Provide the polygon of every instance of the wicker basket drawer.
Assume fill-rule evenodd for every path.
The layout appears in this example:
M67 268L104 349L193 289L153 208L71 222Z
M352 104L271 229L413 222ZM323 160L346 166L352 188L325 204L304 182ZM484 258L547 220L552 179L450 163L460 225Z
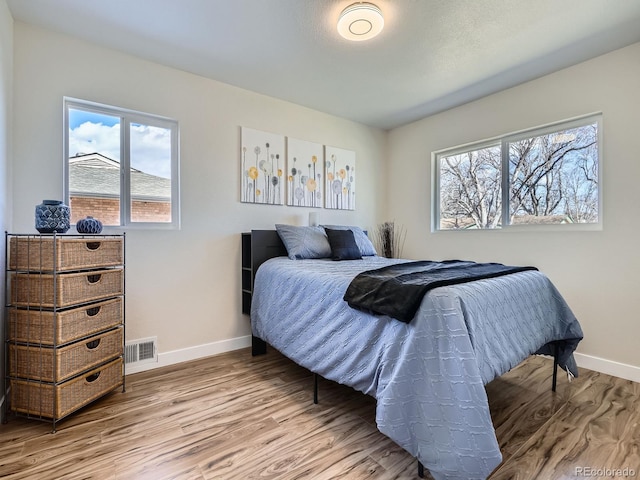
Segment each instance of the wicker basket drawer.
M26 273L11 273L11 304L19 306L35 306L48 308L59 307L66 307L78 304L85 303L116 296L123 294L124 281L122 268L109 269L75 273L65 273L56 275L50 274Z
M10 407L14 411L45 418L59 419L73 412L121 385L123 381L123 363L122 358L118 358L113 361L101 366L78 377L57 385L17 379L11 379Z
M49 382L60 382L123 354L123 328L118 328L60 348L18 345L10 344L8 361L10 376L14 376Z
M93 238L63 237L54 237L42 236L11 237L9 247L9 268L13 270L55 271L65 271L105 267L122 265L124 260L123 245L123 239L119 237L110 238L100 237Z
M55 337L55 345L65 344L121 324L123 317L123 302L121 297L80 307L56 312L44 310L28 310L16 308L8 309L8 340L15 342L32 343L41 343L45 345L53 345Z

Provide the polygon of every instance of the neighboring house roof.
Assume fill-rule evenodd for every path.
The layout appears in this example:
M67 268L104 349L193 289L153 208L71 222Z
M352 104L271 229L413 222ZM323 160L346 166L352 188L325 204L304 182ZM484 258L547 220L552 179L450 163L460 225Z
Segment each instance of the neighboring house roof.
M118 197L120 193L120 166L119 162L97 153L79 154L69 159L69 183L70 193L77 196ZM171 180L166 178L153 175L131 168L130 172L131 190L132 198L139 200L162 201L171 201Z

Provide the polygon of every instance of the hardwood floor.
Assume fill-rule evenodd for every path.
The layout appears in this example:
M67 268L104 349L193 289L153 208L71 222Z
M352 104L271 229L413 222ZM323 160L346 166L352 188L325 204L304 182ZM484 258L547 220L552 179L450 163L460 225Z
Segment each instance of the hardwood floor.
M192 480L229 479L416 479L417 461L375 429L375 400L346 387L320 379L320 404L312 404L313 376L271 349L267 355L251 358L248 348L205 359L128 376L126 394L118 390L59 423L57 433L51 434L51 424L12 416L0 428L0 479L169 479ZM494 423L504 459L490 479L532 479L623 478L624 469L640 478L640 384L586 370L570 384L561 376L556 394L551 392L551 360L533 357L487 386ZM600 477L596 469L622 469L618 472L604 471Z

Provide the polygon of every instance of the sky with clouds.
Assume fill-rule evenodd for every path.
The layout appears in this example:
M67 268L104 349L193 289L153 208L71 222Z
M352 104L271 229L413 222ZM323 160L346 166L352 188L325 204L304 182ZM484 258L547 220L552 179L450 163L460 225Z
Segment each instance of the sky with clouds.
M120 118L111 116L69 109L69 155L99 153L109 158L120 161ZM171 133L169 129L132 123L130 135L131 153L131 167L144 172L166 178L171 178Z

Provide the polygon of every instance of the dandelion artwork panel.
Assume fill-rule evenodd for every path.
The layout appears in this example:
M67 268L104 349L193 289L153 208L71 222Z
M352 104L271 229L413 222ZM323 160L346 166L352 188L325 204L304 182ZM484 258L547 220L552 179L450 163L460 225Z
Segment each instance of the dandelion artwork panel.
M285 142L285 136L242 127L241 132L241 202L263 204L282 205L284 196Z
M335 147L326 146L325 149L325 207L330 209L349 210L355 210L356 180L355 168L356 152Z
M288 187L287 200L287 205L293 206L312 207L320 208L323 204L323 177L324 173L323 164L323 145L293 138L287 138L287 183Z

